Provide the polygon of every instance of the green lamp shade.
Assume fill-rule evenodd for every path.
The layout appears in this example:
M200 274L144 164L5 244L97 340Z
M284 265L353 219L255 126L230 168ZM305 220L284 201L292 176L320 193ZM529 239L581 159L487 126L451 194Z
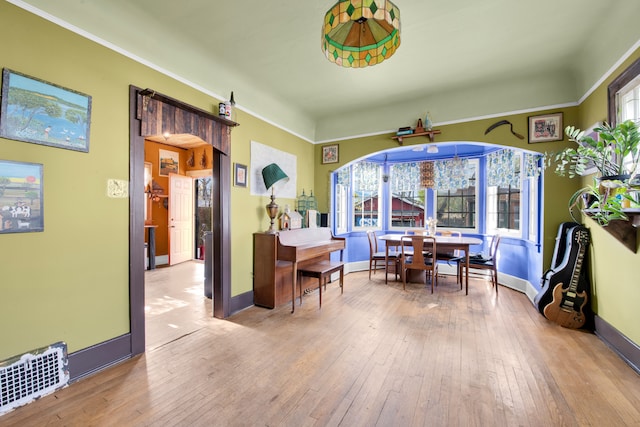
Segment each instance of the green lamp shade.
M272 163L262 168L262 174L265 186L267 190L271 189L275 184L283 180L288 181L288 177L277 164Z

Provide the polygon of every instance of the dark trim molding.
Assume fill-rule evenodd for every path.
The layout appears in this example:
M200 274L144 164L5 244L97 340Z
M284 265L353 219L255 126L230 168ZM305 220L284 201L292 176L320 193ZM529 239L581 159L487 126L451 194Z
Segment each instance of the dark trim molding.
M69 362L68 366L69 368L70 382L74 382L117 363L132 357L131 344L131 337L129 333L121 336L72 353L68 355Z
M640 74L640 59L638 59L627 68L608 85L608 121L613 127L616 123L616 104L615 99L616 93L636 77Z
M144 139L141 135L141 125L137 111L138 104L137 99L139 89L131 85L129 91L130 115L130 184L129 188L130 196L130 202L129 211L130 215L129 232L129 274L130 334L132 355L144 353L146 344L145 339L145 317L144 308L145 302L144 279L144 257L142 249L144 245L144 202L145 198L144 189Z
M640 375L640 347L597 315L595 317L595 334L616 353Z
M253 290L245 293L232 297L230 302L230 306L231 314L238 312L247 308L254 305L253 298Z

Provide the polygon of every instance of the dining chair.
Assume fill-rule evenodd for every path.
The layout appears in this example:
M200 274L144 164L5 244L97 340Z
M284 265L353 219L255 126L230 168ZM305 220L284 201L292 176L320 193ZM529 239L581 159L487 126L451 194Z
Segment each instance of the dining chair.
M489 256L485 257L483 254L471 255L469 258L469 264L467 265L465 258L461 256L456 259L458 263L458 273L459 277L463 277L464 268L482 270L490 270L492 284L495 288L496 294L498 293L498 282L497 259L497 253L499 244L501 239L500 235L495 234L492 239L489 250Z
M437 261L442 261L446 262L451 266L451 262L461 256L461 251L457 249L452 250L442 249L438 249L436 257ZM437 232L437 235L448 237L456 237L460 238L462 235L460 231L442 230ZM462 282L460 278L458 265L456 263L456 275L457 283L460 283L460 289L462 289Z
M378 268L378 263L384 265L386 257L385 256L385 251L378 251L378 242L374 230L367 230L367 234L370 252L369 263L369 280L371 280L371 271L375 272ZM388 257L388 263L394 265L394 272L397 280L398 272L398 266L400 255L398 252L389 252ZM385 275L389 266L385 264Z
M431 276L431 294L437 284L437 270L438 264L436 259L433 254L436 254L436 241L434 237L429 237L417 235L403 235L401 238L401 253L400 262L401 274L403 281L403 290L406 290L406 282L408 270L420 270L425 271L425 286L427 281ZM411 250L410 254L407 249Z

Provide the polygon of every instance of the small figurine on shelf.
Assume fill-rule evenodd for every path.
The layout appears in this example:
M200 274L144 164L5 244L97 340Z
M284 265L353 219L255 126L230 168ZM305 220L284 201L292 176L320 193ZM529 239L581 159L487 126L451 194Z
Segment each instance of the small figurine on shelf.
M421 118L419 118L414 132L417 134L419 133L423 133L425 130L424 126L423 128L423 123Z
M284 211L281 216L280 219L280 229L283 230L287 230L291 229L291 214L290 209L288 204L285 204Z

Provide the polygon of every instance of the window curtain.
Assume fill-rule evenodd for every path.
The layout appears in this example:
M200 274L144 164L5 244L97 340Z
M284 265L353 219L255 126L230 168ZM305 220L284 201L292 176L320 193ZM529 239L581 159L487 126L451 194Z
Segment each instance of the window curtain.
M520 188L519 160L517 155L513 150L506 149L494 152L487 155L487 185L490 186Z
M340 185L346 188L350 187L351 178L350 171L351 167L345 167L336 172L337 177L336 180L338 185Z
M401 193L415 191L420 188L420 164L416 162L412 162L410 163L400 163L392 165L392 168L390 188L393 193Z
M438 191L449 191L454 192L461 189L467 189L470 184L470 178L474 176L475 169L473 165L469 163L468 159L455 158L450 160L434 161L434 189Z
M540 160L542 157L541 155L529 153L525 153L524 158L524 166L525 178L534 178L540 175L541 168L539 164Z
M353 176L354 184L354 188L356 191L377 192L379 187L379 173L380 167L378 164L370 162L360 162L354 166Z

